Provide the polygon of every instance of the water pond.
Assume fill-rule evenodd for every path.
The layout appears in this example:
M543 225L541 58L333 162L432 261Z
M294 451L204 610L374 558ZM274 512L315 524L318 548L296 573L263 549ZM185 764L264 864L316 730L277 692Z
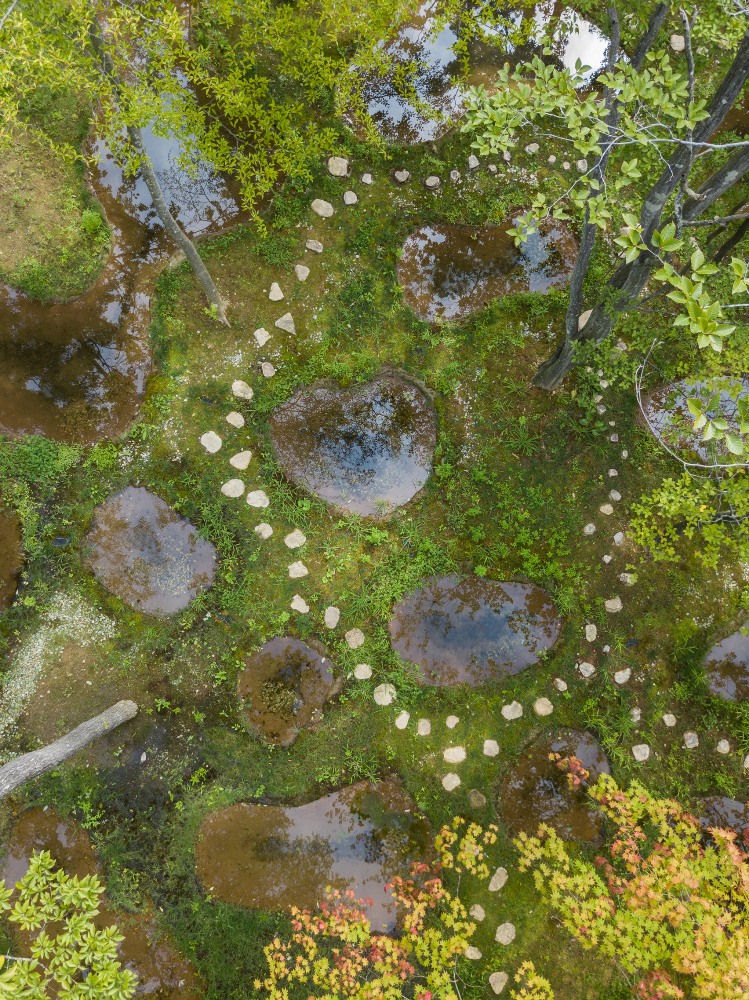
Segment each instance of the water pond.
M4 610L11 602L15 595L22 562L22 539L20 522L15 514L0 507L0 611Z

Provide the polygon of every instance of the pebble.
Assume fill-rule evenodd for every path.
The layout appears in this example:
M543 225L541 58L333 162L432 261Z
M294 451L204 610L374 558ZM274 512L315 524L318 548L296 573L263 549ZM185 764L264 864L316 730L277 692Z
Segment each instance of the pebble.
M333 629L338 625L340 618L340 610L334 606L329 606L325 609L324 618L324 624L329 629Z
M618 471L614 468L609 468L608 473L609 477L612 478L616 477L619 475Z
M361 178L361 182L367 185L373 185L373 178L371 173L364 173Z
M503 153L503 160L508 163L511 162L511 155L510 151L506 151L504 152Z
M399 184L405 184L409 180L411 175L409 171L405 169L401 169L394 171L393 176L394 180Z
M599 509L602 514L609 516L613 514L614 510L613 506L609 503L605 503L600 506Z
M468 170L474 170L478 168L480 164L480 162L478 158L475 154L471 154L468 159Z
M218 452L222 446L222 441L221 437L211 430L201 435L200 442L207 452L211 454Z
M450 772L443 777L442 784L446 791L450 792L457 788L461 783L461 779L457 774Z
M309 572L306 566L300 561L296 561L288 566L288 574L290 579L299 579L305 577Z
M622 572L619 576L619 581L628 586L633 586L635 582L635 577L631 574L627 572Z
M373 673L371 665L363 663L356 665L353 672L354 676L357 680L367 680L371 678Z
M514 924L509 921L499 925L495 934L495 941L500 944L504 945L508 945L512 943L516 936L516 929Z
M685 51L686 45L685 36L678 34L672 34L670 38L670 45L673 51L677 53Z
M365 641L365 637L362 631L358 627L345 632L345 640L350 649L356 649L361 647Z
M276 374L276 370L274 366L269 362L263 362L261 365L261 371L263 376L267 378L271 378Z
M270 289L269 296L269 300L274 302L284 300L284 295L278 283L277 282L273 282Z
M253 334L258 347L263 347L267 343L271 336L265 328L260 328L255 330Z
M638 707L633 707L630 712L630 717L634 723L640 723L642 715L642 710Z
M236 411L231 411L226 417L226 421L232 426L238 429L242 428L244 426L245 422L243 415Z
M250 506L258 508L268 508L270 501L264 490L256 490L248 493L247 498L247 502Z
M244 482L238 479L231 479L223 484L220 489L223 495L230 498L237 498L242 496L245 490L245 486Z
M502 706L501 713L504 718L509 721L515 720L519 718L523 715L523 706L517 701L513 701L512 703Z
M576 161L576 166L577 170L581 173L587 172L588 168L588 164L586 158L581 158Z
M722 755L726 755L730 753L730 742L726 739L721 739L716 746L716 752Z
M608 565L608 564L612 562L613 557L609 554L605 554L602 558L603 562Z
M488 170L491 174L496 175L498 172L498 168L496 164L492 163L488 165Z
M539 151L540 147L538 143L532 142L525 147L525 152L530 155L534 155Z
M495 994L500 995L509 981L509 977L507 973L503 971L496 971L489 976L489 984Z
M474 788L469 790L468 795L468 801L470 808L477 810L485 808L487 804L487 800L485 795L479 790Z
M621 457L626 460L627 459L629 454L627 450L626 449L621 452Z
M310 269L306 266L301 264L295 264L295 272L297 279L302 282L306 281L310 273Z
M478 960L482 958L482 953L476 946L468 945L464 953L466 959L473 960ZM447 776L443 781L443 785L447 788L445 781L447 780Z
M459 721L459 717L455 715L451 715L446 718L445 723L447 728L452 730L458 725Z
M424 183L427 188L431 190L435 190L440 187L441 182L439 177L435 175L431 175L426 178Z
M677 720L675 716L671 713L667 713L662 716L662 720L667 727L672 728L676 726Z
M430 720L423 718L418 721L417 726L417 734L420 736L426 736L430 735L431 731L431 724Z
M744 759L743 763L743 767L745 770L749 770L749 754L747 754Z
M381 706L386 706L392 703L398 695L395 688L392 684L384 683L377 686L374 691L373 696L375 703Z
M483 921L485 918L485 910L480 904L476 903L471 906L469 910L469 914L471 918L479 922Z
M499 746L497 741L492 739L485 739L483 746L483 754L489 757L496 757L499 753Z
M607 410L606 406L602 404L597 404L596 409L599 415L604 415L607 411Z
M619 439L619 434L615 432L610 435L610 436L609 440L613 443L618 443Z
M568 690L568 685L563 679L559 678L555 678L553 682L554 686L556 690L563 693Z
M650 747L646 744L640 744L632 747L632 752L634 759L638 762L644 762L648 760L650 755Z
M343 198L344 204L347 206L352 206L358 203L359 199L357 194L354 191L350 190L344 193Z
M589 536L595 533L596 529L596 525L593 523L589 523L584 526L583 530L583 534Z
M247 469L252 457L252 452L248 450L237 453L230 458L229 462L232 467L238 470L243 471Z
M585 637L588 642L594 642L597 638L598 633L597 630L597 625L589 623L585 625Z
M617 532L614 536L613 540L616 545L622 545L625 537L623 532Z
M614 673L614 680L618 685L622 685L628 682L631 677L631 668L625 668Z
M296 529L283 538L285 545L290 549L294 549L300 547L306 543L306 536L298 529Z
M600 387L605 390L605 389L609 387L609 382L603 379L601 379L599 383ZM599 370L599 378L601 374Z
M607 654L610 653L610 646L608 645L604 645L602 649L603 653Z
M454 183L458 183L461 179L461 173L457 169L453 169L449 174L450 180Z
M279 329L292 335L296 334L295 324L292 313L288 312L274 322L274 326Z
M551 154L547 159L547 163L550 165L554 165L557 161L557 157L553 154Z
M463 762L466 758L467 754L465 748L461 746L447 747L443 753L443 758L446 763L455 764Z
M623 607L623 604L620 597L616 596L616 597L609 599L605 601L605 608L608 613L617 613L621 611Z
M292 609L303 614L309 613L309 606L305 600L299 595L294 595L290 605Z
M235 380L232 384L232 392L234 396L246 400L251 400L254 394L253 390L245 380Z
M508 879L508 873L505 867L498 867L493 874L488 886L488 892L499 892L504 886Z
M534 702L533 709L536 715L540 717L545 717L551 715L554 709L553 703L547 697L540 697Z
M322 253L324 248L322 243L318 240L314 239L308 239L305 244L306 248L312 252L318 253Z
M584 661L577 665L577 669L584 678L589 678L595 674L595 666L588 662Z
M396 728L400 730L404 730L407 726L410 718L410 714L406 711L402 711L395 719L395 724Z
M569 170L571 168L571 164L570 161L569 161L564 160L562 164L562 168L565 170Z
M688 731L684 733L683 740L684 747L687 749L694 749L698 747L699 743L699 738L696 732L692 731Z
M255 526L254 531L261 539L266 540L272 536L273 532L273 528L268 523L262 522Z
M610 499L615 502L621 501L621 495L616 489L612 489L609 494Z
M615 349L621 352L625 352L628 350L628 346L623 340L619 339L615 345Z
M334 206L329 202L322 199L314 199L310 206L313 212L322 218L330 218L334 213Z
M329 172L332 176L339 177L344 177L348 175L349 171L349 161L343 157L331 156L327 162Z

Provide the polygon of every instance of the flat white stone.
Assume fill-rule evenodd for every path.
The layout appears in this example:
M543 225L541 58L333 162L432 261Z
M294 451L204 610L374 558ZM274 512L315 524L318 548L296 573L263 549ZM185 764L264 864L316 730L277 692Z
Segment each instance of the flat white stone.
M306 566L300 561L296 561L288 566L288 574L290 579L297 579L305 577L309 572Z
M504 945L508 945L512 943L516 936L516 930L515 925L508 921L499 926L495 934L495 941L500 944Z
M330 218L334 213L334 206L329 202L322 199L314 199L311 204L310 207L313 212L322 218Z
M535 155L539 151L540 147L537 142L532 142L525 147L525 152L531 155Z
M253 336L258 346L259 347L263 347L271 337L270 333L264 328L260 327L254 331Z
M512 156L511 151L507 150L503 152L503 160L508 163L511 162Z
M633 586L635 582L635 579L633 575L627 572L624 572L619 575L619 581L628 586Z
M607 411L607 410L606 406L602 404L597 404L596 409L599 415L604 415Z
M201 436L200 441L201 444L209 454L214 454L219 451L222 446L222 440L219 435L212 431L208 431Z
M606 554L602 557L602 561L607 565L611 563L613 558L610 554Z
M608 474L610 478L618 477L619 473L618 472L615 468L611 468L608 470Z
M565 170L569 170L571 168L571 164L570 161L569 161L564 160L562 164L562 168Z
M523 715L523 706L517 701L513 701L512 703L502 706L501 713L504 718L509 721L515 720L519 718Z
M476 903L471 906L469 910L470 917L478 922L484 921L485 917L485 910L480 904Z
M610 499L615 502L621 501L621 494L616 490L612 489L609 494Z
M456 169L451 170L449 176L452 183L458 183L461 179L461 173Z
M410 719L410 715L407 711L403 711L395 718L395 726L400 730L404 730L407 726Z
M373 185L373 178L371 173L364 173L361 178L361 182L367 185Z
M365 641L365 637L362 631L358 627L345 632L345 639L350 649L356 649L361 647Z
M508 873L505 867L498 867L493 874L488 886L488 892L499 892L504 886L508 879Z
M622 449L621 455L622 459L626 460L627 459L629 454L628 450L624 449L623 451Z
M488 167L489 172L494 175L498 173L498 168L496 164L490 163Z
M221 487L221 493L225 496L231 498L237 498L242 496L245 490L245 486L244 482L238 479L231 479L223 484Z
M551 165L554 165L557 161L557 157L553 154L551 154L547 159L547 163Z
M568 685L563 679L559 678L555 678L553 682L555 689L560 692L564 692L568 690Z
M618 685L622 685L628 682L631 677L631 668L625 668L614 673L614 680Z
M447 728L452 730L458 725L459 721L459 717L454 715L449 715L445 720Z
M599 508L600 512L607 516L613 515L614 511L612 504L608 503L603 503Z
M334 606L329 606L325 609L324 618L324 623L327 628L332 629L338 625L340 618L340 610Z
M593 309L589 309L580 314L578 321L578 331L581 331L587 323L590 318L592 314Z
M722 755L726 755L730 753L730 742L726 739L721 739L716 746L716 752Z
M305 244L306 248L312 252L318 253L322 253L324 248L322 243L318 240L314 239L308 239Z
M329 173L333 176L338 177L346 177L349 171L349 161L342 157L332 156L328 158L327 164Z
M595 666L588 662L583 661L579 664L577 668L580 674L585 678L589 678L595 674Z
M350 190L344 193L343 198L344 204L347 206L352 206L358 203L359 199L357 194L354 191Z
M465 748L461 746L447 747L443 753L443 758L446 763L455 764L463 762L466 758L467 754Z
M288 312L274 322L274 326L279 329L292 335L296 334L295 324L292 313Z
M269 296L269 300L274 302L284 300L284 295L278 283L277 282L273 282L270 289Z
M247 469L252 457L252 452L249 450L245 450L237 453L229 458L229 462L232 467L238 470L243 471Z
M672 34L670 38L670 45L673 51L677 53L683 52L685 50L686 46L685 36L678 34Z
M306 281L310 273L310 269L306 266L302 264L295 264L295 272L297 279L301 282Z
M226 417L226 421L232 426L238 429L242 428L244 426L245 422L243 415L236 411L231 411Z
M290 605L292 609L306 615L310 611L309 606L305 600L299 595L294 595Z
M603 648L602 647L604 653L608 654L610 651L610 646L608 645L604 645Z
M625 537L623 532L617 532L614 536L613 540L616 545L622 545Z
M233 395L244 400L250 400L253 398L254 392L247 382L243 380L235 380L231 387Z
M367 680L371 678L372 674L372 667L368 664L363 663L361 664L357 664L354 669L354 677L358 680Z
M248 492L247 499L248 505L258 508L267 508L270 502L266 493L262 490Z
M583 529L583 534L590 536L595 533L596 529L596 525L592 522L585 525Z
M588 642L594 642L597 638L597 625L589 623L585 625L585 637Z
M446 791L450 792L457 788L461 783L461 779L457 774L450 772L443 777L442 784Z
M431 175L426 178L424 183L427 188L431 190L435 190L440 186L441 182L439 177L435 175Z
M696 732L692 731L688 731L684 733L683 740L684 747L687 749L694 749L698 747L699 743L699 738Z
M499 745L497 741L492 739L485 739L483 746L483 754L489 757L496 757L499 753Z
M540 697L534 702L533 709L536 715L540 717L545 717L550 715L553 713L554 709L553 703L546 697Z
M616 596L616 597L606 600L604 605L607 612L612 613L617 613L621 611L623 607L623 604L620 597Z
M577 170L581 173L585 173L588 169L588 164L586 158L581 158L576 161L576 166Z
M471 154L468 159L468 170L474 170L478 168L480 164L480 162L478 158L475 154Z
M420 736L426 736L430 735L431 731L431 724L430 720L423 718L418 721L417 726L417 734Z
M650 747L646 744L639 744L632 747L632 752L634 759L638 762L644 762L648 760L650 755Z
M495 994L500 995L509 981L509 977L507 973L503 971L496 971L489 976L489 984Z
M640 723L642 715L642 710L638 707L633 707L630 712L630 717L634 723Z
M743 767L745 770L749 770L749 754L747 754L744 759L743 763Z
M261 539L266 540L272 536L273 532L272 526L267 523L263 522L255 526L254 531Z
M261 365L261 371L263 376L267 378L271 378L276 374L276 370L274 366L269 362L263 362Z
M390 704L395 700L397 693L395 688L392 684L384 683L377 686L374 691L373 696L375 703L381 706L386 706Z
M662 720L667 727L671 728L675 727L677 723L677 719L675 715L671 713L666 713L662 716Z
M406 183L410 178L411 175L409 171L405 169L399 169L394 172L393 177L397 183L402 184Z
M306 536L298 529L296 529L283 538L285 545L290 549L294 549L304 545L306 541Z
M478 960L482 958L482 952L475 946L471 945L467 946L464 954L466 959L473 960ZM444 785L444 783L445 779L442 781Z
M613 443L618 443L619 439L619 434L615 432L610 435L609 440Z

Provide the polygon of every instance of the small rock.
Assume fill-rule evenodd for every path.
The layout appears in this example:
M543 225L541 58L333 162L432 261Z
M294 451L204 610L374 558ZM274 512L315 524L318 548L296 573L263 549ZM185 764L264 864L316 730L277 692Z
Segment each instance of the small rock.
M314 199L311 204L311 210L322 218L330 218L334 213L334 208L331 203L322 199Z
M516 934L516 930L515 925L508 921L499 926L495 934L495 941L500 944L505 945L509 945L514 941Z
M285 545L290 549L294 549L300 547L306 543L306 536L298 529L296 529L283 538Z
M274 322L274 326L279 329L292 335L296 334L294 319L291 313L288 312Z
M619 339L615 345L615 349L621 352L625 352L628 350L628 346L623 340Z
M595 674L595 666L588 662L584 661L577 665L577 668L580 674L585 678L589 678Z
M288 574L290 579L299 579L305 577L309 572L306 566L301 561L297 561L288 566Z
M468 791L468 801L469 805L472 809L477 810L485 808L487 804L486 796L479 790L474 788Z
M417 726L417 734L420 736L426 736L430 735L431 731L431 724L430 720L423 718L418 721Z
M625 537L623 532L617 532L614 536L613 540L616 545L622 545Z
M508 163L511 162L511 155L510 151L506 151L504 152L503 153L503 160Z
M405 169L401 169L394 171L393 176L394 180L399 184L405 184L409 180L411 175L409 171Z
M696 732L692 731L688 731L684 733L683 740L684 747L687 749L694 749L698 747L699 743L699 738Z
M597 404L596 409L599 415L604 415L607 411L607 410L606 406L602 404Z
M373 692L373 696L375 703L381 706L386 706L392 703L398 695L395 688L392 684L384 683L377 686Z
M358 627L345 632L345 640L350 649L356 649L361 647L365 641L365 637L362 631Z
M509 980L509 975L505 972L496 971L490 975L489 980L490 986L495 994L498 995L502 993Z
M622 572L619 576L619 581L628 586L633 586L635 582L635 577L631 574L627 572Z
M359 199L357 194L354 191L350 190L344 193L343 198L344 204L347 206L352 206L358 203Z
M402 711L395 719L395 725L397 729L402 730L406 729L410 718L410 714L406 711Z
M461 179L461 173L457 169L453 169L449 175L451 182L458 183Z
M602 558L603 562L608 565L612 561L613 557L609 554L605 554Z
M456 774L451 772L445 775L442 780L442 785L446 791L450 792L457 788L461 783L460 777Z
M618 477L619 473L618 472L615 468L611 468L608 470L608 474L610 478Z
M305 600L299 595L294 595L290 605L292 609L303 614L309 613L309 606Z
M262 375L266 378L271 378L276 374L276 370L272 363L268 362L263 362L261 365L261 369Z
M628 457L628 452L626 449L621 452L621 457L626 460Z
M540 147L538 143L532 142L525 147L525 152L530 155L535 155L539 151Z
M480 922L485 919L485 912L483 907L479 904L473 904L469 910L469 914L474 921Z
M608 645L604 645L602 649L603 653L608 654L610 651L610 646Z
M749 754L747 754L744 759L743 764L744 771L745 770L749 770Z
M566 171L570 170L571 168L571 164L570 162L565 160L562 164L562 168Z
M214 455L222 446L222 441L221 437L211 430L201 435L200 442L207 452Z
M467 756L465 748L461 746L447 747L443 753L443 758L446 763L455 764L463 762Z
M551 154L547 159L547 163L550 165L554 165L557 161L557 157L553 154Z
M366 185L373 185L373 178L371 173L364 173L361 178L361 182Z
M634 723L638 723L641 721L642 711L639 707L633 707L630 712L630 717Z
M273 282L270 289L269 296L269 300L274 302L276 301L280 301L284 299L284 295L278 283L277 282Z
M670 45L673 51L677 53L684 52L686 45L685 36L678 34L672 34L670 38Z
M498 892L504 887L508 879L508 873L505 867L498 867L493 874L488 886L488 892Z
M467 946L464 954L466 959L473 960L478 960L482 958L482 952L475 946L471 945ZM443 779L443 785L448 786L444 784L447 779Z
M721 739L716 746L716 752L722 755L726 755L730 753L730 742L726 739Z
M353 672L354 676L357 680L367 680L371 678L373 673L371 665L362 663L356 665Z
M488 170L492 175L496 175L498 172L498 168L496 164L492 163L488 165Z
M301 282L306 281L310 273L310 269L306 266L302 264L295 264L295 272L297 279Z
M588 642L594 642L597 638L597 625L589 623L585 627L585 637Z
M324 618L324 624L329 629L333 629L338 625L340 618L340 610L334 606L330 606L325 609Z
M614 510L613 506L609 503L605 503L600 506L599 509L602 514L609 516L613 514Z
M251 400L254 394L253 390L245 380L235 380L232 384L232 392L234 396L246 400Z
M496 757L499 753L499 746L496 740L490 739L485 739L483 746L483 754L489 757Z
M459 721L459 716L451 715L446 718L445 722L447 728L452 730L458 725Z
M261 539L266 540L272 536L273 532L273 528L267 523L263 522L255 526L254 531Z
M554 686L558 692L562 693L568 690L568 685L563 679L559 678L555 678L553 682Z
M621 500L621 495L616 489L612 489L609 494L610 500L617 502Z
M474 170L478 168L480 164L480 162L478 158L475 154L471 154L468 159L468 170Z
M581 173L587 172L588 168L588 164L586 158L582 158L576 161L576 166L577 170Z
M590 318L592 314L593 309L589 309L580 314L578 321L578 331L582 330L585 326Z
M242 428L244 426L245 422L243 415L236 411L231 411L226 417L226 421L232 426L238 429Z
M584 526L583 530L583 534L589 536L595 533L596 529L596 525L593 523L589 523Z
M604 605L607 612L612 613L617 613L621 611L623 607L623 605L620 597L617 596L613 598L606 600Z
M260 328L254 331L253 335L258 347L263 347L268 341L271 337L267 330L263 328Z
M246 450L237 453L230 458L229 462L232 467L238 470L243 471L247 469L252 457L252 451Z
M677 723L677 719L675 715L671 713L665 713L662 717L663 723L669 728L675 727Z
M644 762L648 760L650 755L650 747L646 744L640 744L632 747L632 752L634 759L638 762Z
M312 252L318 253L322 253L324 248L322 243L318 240L314 239L308 239L305 244L306 248Z
M631 668L624 668L614 673L614 680L618 685L622 685L626 683L630 680L631 676Z
M237 498L242 496L245 490L245 485L240 479L231 479L223 484L221 487L221 493L225 496L231 498Z
M247 499L248 505L258 508L267 508L270 502L266 493L262 490L248 492Z
M431 190L435 190L440 187L441 182L439 177L435 175L431 175L426 178L424 183L427 188Z
M551 715L554 709L553 703L547 697L540 697L534 702L533 709L536 715L540 717L545 717Z
M343 157L331 156L327 162L329 172L332 176L339 177L344 177L348 175L349 171L349 161Z
M618 443L619 439L619 437L618 433L612 433L610 436L609 440L613 443Z
M523 706L517 701L513 701L512 703L502 706L501 713L504 718L509 721L515 720L519 718L523 715Z

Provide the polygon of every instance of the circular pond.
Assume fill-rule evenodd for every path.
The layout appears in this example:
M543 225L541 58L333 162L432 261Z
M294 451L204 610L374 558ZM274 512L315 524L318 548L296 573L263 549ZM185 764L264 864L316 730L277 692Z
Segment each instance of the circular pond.
M478 686L490 680L517 673L536 662L540 654L557 640L561 624L553 604L546 593L538 587L522 583L493 581L483 578L450 576L429 579L424 587L405 595L396 606L389 626L392 646L404 659L418 666L426 682L440 686L463 684Z
M22 554L21 547L22 539L20 522L14 514L0 507L0 611L4 610L11 602L15 595L22 561Z
M289 479L341 510L367 516L385 516L412 499L430 476L432 456L436 443L436 420L432 404L422 389L402 376L387 372L369 382L347 388L328 383L321 383L303 388L274 411L270 423L272 441L282 469Z
M293 907L312 909L322 898L326 886L352 890L358 898L371 898L373 904L366 912L374 930L391 930L395 923L394 901L385 887L396 875L407 876L412 862L429 855L430 833L426 820L416 815L416 806L398 782L389 779L379 783L361 782L299 807L240 803L208 815L200 828L196 848L196 869L205 890L223 901L244 907L288 911Z
M95 510L92 528L87 537L89 565L104 586L136 610L158 616L173 614L187 606L196 595L210 586L214 575L216 555L214 545L200 538L193 524L181 517L161 499L143 488L127 487Z
M703 827L715 827L732 830L739 834L749 831L749 804L724 796L715 795L702 798L698 801L697 815Z
M592 782L602 773L610 773L608 761L596 740L589 733L572 730L563 730L555 734L542 736L527 748L504 778L500 789L498 807L501 818L513 836L523 832L534 835L540 823L546 823L555 829L564 840L595 841L601 836L602 816L594 807L584 789L572 789L567 776L549 757L554 752L562 758L576 756L590 773Z
M447 224L425 225L406 239L398 267L399 284L403 287L405 301L421 319L427 322L461 321L502 295L523 292L541 293L567 282L574 266L577 244L571 234L559 224L546 224L518 248L508 232L514 224L510 221L504 225L479 227Z
M295 639L277 637L264 644L261 649L247 657L245 668L238 674L237 691L243 715L251 729L269 742L282 746L288 746L295 740L300 730L314 725L321 718L323 705L341 689L341 681L334 676L331 662L325 650L316 643L314 648Z
M749 622L740 629L719 643L713 646L706 656L705 663L709 687L712 693L726 700L742 700L749 699Z

